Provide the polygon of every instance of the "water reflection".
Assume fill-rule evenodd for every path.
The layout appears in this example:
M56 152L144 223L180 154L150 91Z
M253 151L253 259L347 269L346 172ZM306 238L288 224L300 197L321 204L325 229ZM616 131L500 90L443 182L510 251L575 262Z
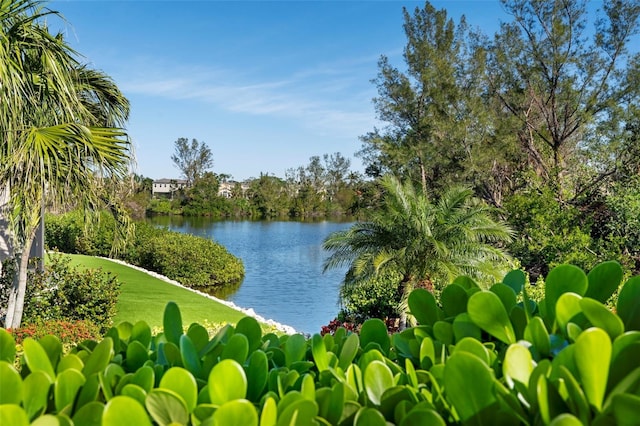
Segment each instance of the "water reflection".
M343 270L322 271L324 261L328 255L321 247L323 240L332 232L348 228L352 222L343 223L322 221L308 222L286 221L214 221L209 218L165 217L150 218L151 223L174 230L213 239L223 245L233 254L242 259L245 266L245 279L236 289L220 289L216 296L233 302L239 306L251 308L264 317L273 319L307 333L315 333L337 315L339 286L344 274Z

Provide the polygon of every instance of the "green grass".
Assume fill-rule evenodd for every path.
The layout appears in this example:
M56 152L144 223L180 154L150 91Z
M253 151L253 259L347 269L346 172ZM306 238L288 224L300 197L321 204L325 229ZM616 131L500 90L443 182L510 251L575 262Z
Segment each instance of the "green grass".
M89 268L100 268L117 276L121 284L121 293L117 306L118 312L113 321L114 325L127 320L133 324L141 320L145 321L152 327L161 327L164 309L169 300L177 303L181 312L184 327L194 322L205 325L205 323L229 323L233 324L246 315L225 305L169 283L132 268L109 260L83 255L68 255L72 257L71 265Z

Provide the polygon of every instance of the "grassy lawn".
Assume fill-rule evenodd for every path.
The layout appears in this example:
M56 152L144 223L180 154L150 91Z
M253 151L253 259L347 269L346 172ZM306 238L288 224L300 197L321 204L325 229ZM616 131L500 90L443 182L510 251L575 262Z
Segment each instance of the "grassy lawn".
M172 301L177 303L181 311L183 323L186 326L194 322L202 324L209 323L230 323L234 324L246 314L185 289L173 285L132 268L104 259L81 255L69 255L72 259L71 264L89 268L101 268L116 275L121 283L121 294L117 306L118 312L113 322L117 324L126 320L133 324L140 320L144 320L152 327L161 327L164 309L167 302Z

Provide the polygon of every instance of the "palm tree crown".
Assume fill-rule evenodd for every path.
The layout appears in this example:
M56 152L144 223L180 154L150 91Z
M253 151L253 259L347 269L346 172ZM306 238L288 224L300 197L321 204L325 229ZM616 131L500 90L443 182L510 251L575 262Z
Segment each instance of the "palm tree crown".
M370 221L357 223L348 229L331 234L324 242L324 248L332 252L325 263L325 269L348 265L343 286L357 285L385 271L399 274L401 281L397 283L397 290L404 298L418 284L441 287L458 275L467 275L481 282L489 282L502 274L502 270L496 266L508 264L509 257L499 244L510 241L512 232L507 225L492 218L491 208L472 197L473 193L469 188L453 187L448 190L435 202L430 201L424 194L416 192L411 183L402 184L399 180L391 176L385 176L381 181L385 194L382 207Z

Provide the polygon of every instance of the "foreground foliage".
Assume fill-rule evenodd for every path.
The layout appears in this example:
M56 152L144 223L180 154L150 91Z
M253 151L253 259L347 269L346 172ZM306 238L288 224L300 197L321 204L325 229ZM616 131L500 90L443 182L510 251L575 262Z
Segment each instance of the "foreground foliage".
M65 355L57 337L23 340L23 353L16 362L16 346L10 334L0 328L0 379L4 387L0 397L0 422L13 425L50 424L117 425L124 424L263 425L318 424L346 425L483 424L569 425L592 424L630 424L640 408L640 359L636 355L640 345L640 276L629 279L621 289L615 314L602 305L622 283L622 268L615 262L604 262L587 274L575 266L562 265L552 270L546 278L545 297L537 304L523 294L524 301L518 304L516 296L524 291L525 274L515 270L488 290L481 290L471 279L461 276L443 290L440 303L426 290L418 289L409 295L409 308L421 325L390 335L380 319L365 321L358 335L339 328L333 335L264 335L255 319L247 317L209 337L205 328L193 323L184 334L178 306L169 302L164 313L164 332L154 336L146 323L123 323L109 331L101 342L87 340Z

